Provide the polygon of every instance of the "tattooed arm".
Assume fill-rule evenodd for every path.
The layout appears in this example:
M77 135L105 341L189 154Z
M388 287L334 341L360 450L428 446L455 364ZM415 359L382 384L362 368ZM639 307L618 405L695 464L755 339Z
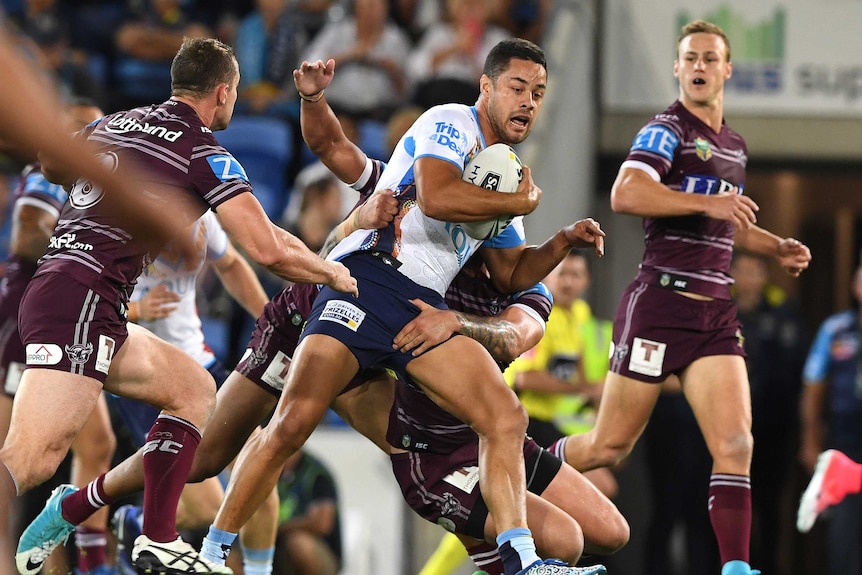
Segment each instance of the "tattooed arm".
M533 315L516 305L509 306L496 316L483 317L456 311L439 309L429 305L420 299L411 300L421 311L420 315L405 326L394 340L393 347L403 352L412 351L412 355L417 356L457 334L465 335L476 340L486 348L495 360L506 363L512 360L538 343L544 332L544 325Z

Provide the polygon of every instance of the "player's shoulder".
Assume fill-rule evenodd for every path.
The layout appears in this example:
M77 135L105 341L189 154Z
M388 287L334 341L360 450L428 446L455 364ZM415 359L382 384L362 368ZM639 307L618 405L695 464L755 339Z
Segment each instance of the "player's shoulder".
M851 310L844 310L831 315L826 318L822 325L822 329L827 332L833 334L850 330L856 329L857 323L857 315L855 311Z

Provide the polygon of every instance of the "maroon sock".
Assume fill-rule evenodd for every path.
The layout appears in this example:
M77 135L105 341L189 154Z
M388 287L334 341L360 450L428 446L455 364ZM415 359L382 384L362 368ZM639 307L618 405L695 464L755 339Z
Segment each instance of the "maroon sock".
M722 565L732 560L740 560L748 563L752 512L750 478L744 476L725 474L713 474L710 479L708 506L711 523L717 539Z
M162 414L157 419L147 436L147 440L143 450L143 462L145 481L143 513L143 533L153 541L162 542L174 541L178 536L176 528L176 511L179 498L187 480L201 435L198 429L188 422L174 416Z
M112 504L115 501L105 493L104 486L105 473L103 473L93 481L83 488L69 495L62 501L61 505L62 517L74 525L78 525L84 521L101 508Z
M503 575L504 571L503 564L498 552L497 546L486 542L482 542L476 545L467 548L467 552L477 569L485 571L490 575Z
M78 571L86 573L98 567L106 564L106 547L107 539L105 529L92 529L80 526L75 529L75 541L77 552L77 563Z

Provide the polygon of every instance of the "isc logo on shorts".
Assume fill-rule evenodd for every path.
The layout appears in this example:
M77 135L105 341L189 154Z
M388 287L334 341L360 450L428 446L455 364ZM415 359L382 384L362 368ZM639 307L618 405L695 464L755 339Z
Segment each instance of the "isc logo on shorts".
M320 316L320 320L329 321L341 324L357 333L359 327L366 316L365 312L353 304L340 300L329 300L326 304Z
M63 353L60 347L55 344L28 344L26 347L26 365L55 365L59 363L63 357Z

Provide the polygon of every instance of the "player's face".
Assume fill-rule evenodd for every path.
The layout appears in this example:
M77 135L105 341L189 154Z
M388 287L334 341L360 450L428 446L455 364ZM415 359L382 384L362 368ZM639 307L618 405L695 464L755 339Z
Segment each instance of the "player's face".
M488 113L492 129L499 140L506 143L515 144L522 142L530 133L542 107L547 81L547 74L545 68L539 64L528 60L512 59L507 69L493 82L485 75L482 79L482 89L488 91Z
M701 106L710 106L720 101L724 83L732 74L732 65L727 60L727 47L720 36L707 33L696 33L683 38L678 48L678 57L674 65L674 74L679 80L681 98L686 102Z
M213 124L210 128L214 131L226 129L230 122L238 95L237 90L240 79L239 69L237 64L234 78L227 86L225 96L225 104L217 108Z

